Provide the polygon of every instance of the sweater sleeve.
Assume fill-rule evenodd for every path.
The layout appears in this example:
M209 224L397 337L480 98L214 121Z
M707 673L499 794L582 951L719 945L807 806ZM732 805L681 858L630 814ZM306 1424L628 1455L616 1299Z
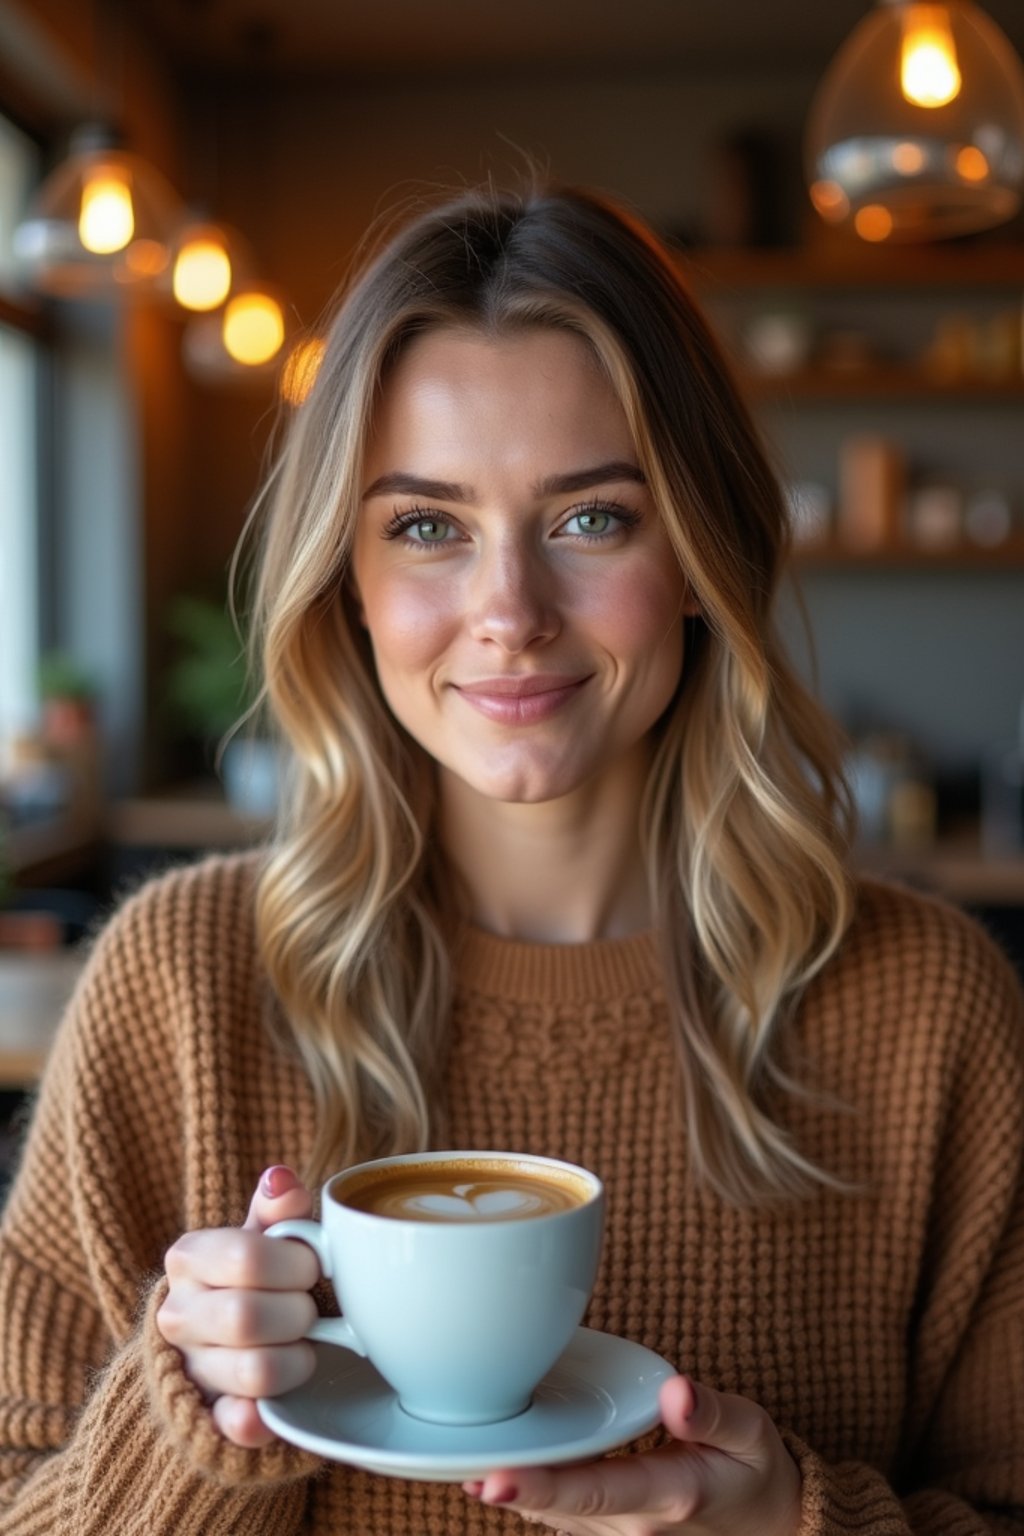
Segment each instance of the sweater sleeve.
M1024 996L1006 961L984 940L986 985L980 997L957 999L964 1016L959 1048L948 1075L950 1087L934 1177L925 1266L915 1310L906 1427L899 1469L891 1481L863 1462L829 1462L793 1434L783 1435L804 1479L800 1536L1016 1536L1024 1534Z
M153 1320L163 1294L162 1253L182 1228L181 1162L184 1133L172 1026L174 977L153 958L161 920L158 903L145 891L126 905L100 938L58 1033L0 1232L0 1529L3 1536L61 1532L63 1536L213 1536L299 1533L303 1526L309 1476L321 1463L278 1441L256 1452L227 1443Z
M783 1436L803 1478L802 1536L903 1536L910 1532L925 1536L1020 1536L1024 1531L1024 1189L967 1334L957 1352L955 1362L936 1399L924 1442L895 1490L879 1472L859 1462L828 1463L794 1435Z

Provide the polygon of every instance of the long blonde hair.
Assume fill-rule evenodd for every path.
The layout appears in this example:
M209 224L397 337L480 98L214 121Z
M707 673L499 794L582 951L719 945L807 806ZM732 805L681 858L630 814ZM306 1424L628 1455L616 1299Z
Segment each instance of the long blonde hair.
M658 735L642 813L645 855L670 1007L679 1042L686 1125L694 1171L726 1199L742 1203L797 1196L838 1180L806 1159L774 1113L779 1094L803 1092L785 1069L785 1024L806 985L837 948L853 903L845 864L851 816L834 729L790 669L774 635L771 610L788 543L781 492L728 369L672 258L639 221L598 196L560 188L501 193L471 192L417 217L370 262L342 300L312 395L296 413L267 489L252 629L270 708L291 750L293 766L276 839L259 881L257 923L262 953L281 1006L279 1028L310 1074L319 1111L311 1179L361 1156L420 1147L428 1143L451 1006L452 885L434 840L433 765L384 704L346 583L367 435L388 368L411 336L453 324L495 335L528 326L566 326L589 342L613 384L633 432L639 459L702 615L690 623L683 680Z

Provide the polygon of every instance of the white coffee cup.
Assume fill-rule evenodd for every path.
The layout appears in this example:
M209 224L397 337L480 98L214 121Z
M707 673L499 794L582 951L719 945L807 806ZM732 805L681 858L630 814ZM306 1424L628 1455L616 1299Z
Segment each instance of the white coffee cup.
M368 1358L398 1395L401 1407L417 1418L452 1425L481 1424L513 1417L528 1408L532 1392L568 1346L583 1316L596 1276L602 1237L604 1199L602 1181L584 1168L554 1159L504 1152L452 1151L405 1155L362 1164L329 1178L322 1191L321 1221L285 1220L268 1229L267 1236L299 1238L315 1249L324 1275L331 1279L343 1317L318 1319L305 1336L349 1348Z

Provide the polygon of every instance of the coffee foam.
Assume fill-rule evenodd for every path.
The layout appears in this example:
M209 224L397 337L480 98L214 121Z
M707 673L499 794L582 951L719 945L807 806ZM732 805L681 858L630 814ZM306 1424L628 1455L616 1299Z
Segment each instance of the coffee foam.
M343 1176L332 1184L332 1196L344 1204L383 1217L427 1222L460 1224L517 1220L544 1217L575 1208L593 1198L593 1186L581 1176L556 1168L540 1168L527 1162L464 1158L377 1168L343 1185Z

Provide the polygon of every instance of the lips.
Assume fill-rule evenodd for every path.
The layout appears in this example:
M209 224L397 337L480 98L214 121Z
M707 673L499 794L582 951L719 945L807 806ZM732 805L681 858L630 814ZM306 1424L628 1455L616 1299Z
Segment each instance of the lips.
M580 676L553 674L540 674L528 676L502 676L454 686L456 691L470 707L487 718L501 724L531 724L549 718L576 697L589 680L589 675Z
M456 685L460 692L477 696L508 697L528 697L548 692L555 692L585 680L573 675L539 674L535 675L505 675L473 683Z

